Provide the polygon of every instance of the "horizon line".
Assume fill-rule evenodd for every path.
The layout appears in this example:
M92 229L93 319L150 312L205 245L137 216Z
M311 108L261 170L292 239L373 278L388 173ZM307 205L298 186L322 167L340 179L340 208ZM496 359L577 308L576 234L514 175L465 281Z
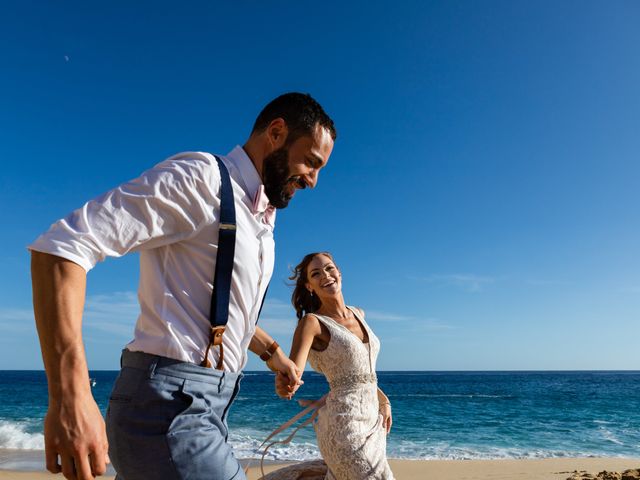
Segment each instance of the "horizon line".
M408 369L404 370L376 370L380 373L568 373L566 372L575 373L640 373L640 369L545 369L533 370L529 369L523 370L508 370L503 369L489 370L427 370ZM43 369L0 369L0 372L47 372ZM90 369L89 372L116 372L121 371L118 369ZM274 373L269 370L244 370L243 373ZM321 374L312 370L304 370L309 373Z

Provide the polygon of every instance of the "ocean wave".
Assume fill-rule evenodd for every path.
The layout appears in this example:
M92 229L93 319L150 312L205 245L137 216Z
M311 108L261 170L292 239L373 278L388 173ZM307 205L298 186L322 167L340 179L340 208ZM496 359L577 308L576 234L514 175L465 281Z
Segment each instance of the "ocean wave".
M488 460L521 459L572 458L605 457L625 457L621 454L617 455L600 451L565 450L529 449L472 446L467 447L442 444L430 445L404 441L387 445L387 456L390 458L412 460ZM265 461L303 461L321 458L320 452L314 443L300 442L293 442L286 445L277 445L271 448L265 457ZM236 457L243 459L259 459L262 451L259 447L260 443L250 437L238 438L230 438Z
M390 458L416 460L479 460L566 458L583 457L625 457L623 452L615 453L602 449L589 450L571 449L515 448L486 445L456 445L443 441L433 443L405 440L387 442L387 456ZM29 450L44 450L44 438L41 432L30 433L27 422L0 420L0 449ZM313 460L321 457L320 453L315 441L308 438L296 437L295 441L285 445L277 444L270 448L265 458L266 462L299 461ZM232 431L229 440L234 449L235 457L242 459L260 459L262 452L261 444L264 439L264 434L257 431L241 431L236 433ZM618 444L619 440L610 431L600 431L601 435L614 444Z
M270 448L265 456L265 460L270 461L302 461L320 458L320 453L317 447L314 443L297 441L285 445L277 444ZM229 441L233 446L235 456L242 459L257 459L261 457L263 448L260 448L262 441L247 435L239 435L231 433Z
M617 445L624 445L624 443L617 438L614 433L607 429L603 427L599 427L598 430L601 434L602 438L603 438L608 441Z
M0 448L5 449L38 450L44 450L44 437L42 433L31 433L27 431L28 427L27 423L0 420Z
M455 398L502 398L506 399L515 398L515 396L511 395L501 395L479 394L390 394L388 398Z
M519 459L571 458L598 457L626 457L622 452L616 453L602 449L586 450L575 448L549 449L536 447L515 447L484 445L454 445L445 441L441 441L432 443L408 440L392 441L387 442L387 456L391 458L413 460L486 460ZM319 450L314 440L302 439L296 437L295 441L285 445L279 444L271 447L265 457L265 461L303 461L321 458ZM257 432L245 432L239 435L230 434L230 442L234 448L235 455L239 458L246 459L253 459L260 458L262 451L260 445L264 437ZM260 435L261 439L257 440L255 435Z
M429 445L406 441L402 441L394 445L388 445L387 456L391 458L418 460L491 460L516 459L576 458L593 457L624 457L624 455L612 455L611 453L590 451L572 450L525 449L504 447L478 446L454 446L444 443Z

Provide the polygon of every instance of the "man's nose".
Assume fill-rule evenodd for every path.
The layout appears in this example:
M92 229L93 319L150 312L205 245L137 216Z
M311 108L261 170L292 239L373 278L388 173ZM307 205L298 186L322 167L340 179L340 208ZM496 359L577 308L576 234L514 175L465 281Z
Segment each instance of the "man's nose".
M309 188L315 188L316 184L317 184L319 171L315 169L314 169L305 175L305 182Z

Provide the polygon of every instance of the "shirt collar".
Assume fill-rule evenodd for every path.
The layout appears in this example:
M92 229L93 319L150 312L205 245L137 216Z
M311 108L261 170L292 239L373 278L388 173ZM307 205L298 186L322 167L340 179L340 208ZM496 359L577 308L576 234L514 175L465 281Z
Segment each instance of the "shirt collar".
M245 187L249 199L254 199L257 193L259 188L262 184L262 180L255 166L242 147L237 145L227 156L235 165L239 172Z

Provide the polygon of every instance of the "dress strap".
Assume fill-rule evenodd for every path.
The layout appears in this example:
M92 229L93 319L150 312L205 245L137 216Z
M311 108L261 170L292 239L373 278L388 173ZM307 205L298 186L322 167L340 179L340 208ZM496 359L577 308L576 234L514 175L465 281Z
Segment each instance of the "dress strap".
M364 318L364 315L361 314L361 310L357 307L347 306L349 309L354 315L358 321L362 324L364 328L367 332L367 334L370 338L371 334L370 329L367 323Z
M334 328L338 328L334 320L329 317L327 317L323 315L315 313L310 313L310 315L312 315L316 317L319 321L330 329Z
M313 422L318 414L318 410L325 404L326 398L326 394L318 400L311 401L307 404L306 408L277 428L271 433L267 437L258 448L258 450L264 446L264 450L261 455L260 467L263 478L265 476L264 469L264 459L268 451L273 445L280 444L284 445L290 443L300 428L301 428ZM283 440L276 440L269 442L273 437L291 427L303 418L310 413L309 417L294 428L288 437ZM245 473L248 473L249 463L245 469Z
M361 311L358 307L348 306L347 307L362 324L366 324L365 320L363 315L361 315Z

